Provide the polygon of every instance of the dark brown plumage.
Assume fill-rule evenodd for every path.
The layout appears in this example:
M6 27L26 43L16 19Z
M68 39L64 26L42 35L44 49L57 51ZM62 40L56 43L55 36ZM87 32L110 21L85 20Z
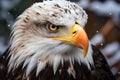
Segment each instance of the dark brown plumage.
M68 74L67 69L68 71L68 67L70 64L69 62L65 62L63 68L62 65L59 66L57 71L55 75L54 75L52 66L49 66L49 64L40 72L38 77L36 77L36 70L33 70L29 76L30 76L30 80L115 80L115 79L112 73L111 72L109 67L105 58L102 54L96 47L92 46L94 52L93 56L94 62L95 67L92 67L92 68L91 72L87 67L87 66L82 63L80 66L77 62L75 62L73 67L74 67L76 74L76 79L74 79L74 77L73 76ZM11 70L9 74L8 71L8 67L7 67L9 59L9 52L7 49L6 52L2 55L0 57L0 71L1 75L0 76L0 80L26 80L26 77L24 76L25 68L23 70L22 67L23 64L20 65L22 66L19 66L16 70L12 72Z
M0 79L3 80L114 80L114 76L113 76L107 63L106 60L99 50L93 46L91 46L86 33L82 27L84 27L87 21L87 15L83 9L78 5L74 3L64 0L59 0L57 1L53 0L51 1L45 1L40 3L36 3L32 6L27 9L20 15L15 23L14 22L12 33L11 41L10 45L11 45L0 57L0 74L1 72Z

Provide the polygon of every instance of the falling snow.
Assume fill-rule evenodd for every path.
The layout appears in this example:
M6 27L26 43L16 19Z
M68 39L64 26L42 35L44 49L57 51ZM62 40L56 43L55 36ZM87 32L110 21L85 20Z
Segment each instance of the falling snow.
M83 7L83 8L88 9L95 12L96 14L101 15L107 16L111 16L115 23L115 24L119 26L120 24L120 4L118 4L113 0L106 0L106 2L102 3L98 2L97 0L91 3L87 0L81 0L81 1L76 4L78 4ZM0 4L1 10L0 15L0 19L5 19L7 21L8 27L9 28L11 28L11 26L14 22L14 20L13 15L8 11L13 8L15 9L13 10L16 10L16 8L14 8L20 1L21 0L1 0L0 3L1 1L1 6ZM110 59L108 62L110 66L112 66L118 62L120 62L120 44L118 42L115 42L111 43L107 45L106 45L104 49L101 49L102 53L104 53L105 56L107 56L113 53L117 53L113 55L115 56L111 58ZM100 44L102 46L104 46L104 41L105 41L103 37L99 32L99 30L97 30L96 33L96 35L92 37L91 42L91 43L95 45ZM3 41L5 41L3 37L0 36L0 53L3 53L7 47L8 46L3 44L6 43ZM113 74L117 74L117 71L120 75L120 72L118 72L118 69L114 67L110 70L112 70Z
M99 15L103 15L107 16L107 15L112 17L115 23L119 26L120 24L119 20L120 21L119 13L120 15L120 5L113 0L106 0L106 2L105 3L101 3L98 1L97 0L91 3L87 0L81 0L78 4L84 8L91 10L95 12Z

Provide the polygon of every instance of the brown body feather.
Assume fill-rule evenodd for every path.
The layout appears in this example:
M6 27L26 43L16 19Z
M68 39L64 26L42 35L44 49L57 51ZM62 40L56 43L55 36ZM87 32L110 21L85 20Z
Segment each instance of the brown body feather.
M94 65L95 65L90 71L88 68L85 64L81 63L83 64L80 65L75 61L73 66L75 70L76 76L75 74L75 78L71 75L68 74L68 71L70 64L69 62L64 62L64 66L63 67L61 63L57 70L55 74L54 75L53 68L53 67L48 64L47 65L45 68L45 69L42 70L36 78L36 69L31 72L28 79L28 77L25 77L25 73L26 69L22 69L22 65L23 65L22 63L21 66L20 66L15 70L12 72L11 70L8 74L8 67L7 67L9 59L9 52L8 50L0 56L0 80L28 80L26 79L33 80L115 80L115 79L111 71L105 58L102 54L96 47L92 46L94 52L93 55Z

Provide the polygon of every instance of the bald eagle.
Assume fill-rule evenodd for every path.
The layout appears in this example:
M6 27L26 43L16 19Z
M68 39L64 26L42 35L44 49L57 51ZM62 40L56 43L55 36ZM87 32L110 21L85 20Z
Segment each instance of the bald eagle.
M46 0L48 1L39 2L34 4L23 12L17 19L13 26L11 39L9 48L0 56L0 80L116 80L111 72L106 60L99 50L96 47L92 46L83 27L84 27L86 23L88 18L86 13L81 7L74 3L69 1L61 0L51 0L53 1Z

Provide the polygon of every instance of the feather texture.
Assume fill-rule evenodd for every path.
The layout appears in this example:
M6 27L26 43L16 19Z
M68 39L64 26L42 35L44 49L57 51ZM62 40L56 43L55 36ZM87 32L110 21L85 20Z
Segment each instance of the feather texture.
M112 74L109 69L109 67L105 59L102 55L99 50L98 50L89 43L89 47L88 52L86 57L84 57L83 53L83 49L77 47L70 44L65 44L61 41L57 40L56 41L50 38L57 36L61 36L66 35L74 24L76 23L84 27L87 21L87 15L83 9L79 6L76 4L69 1L61 0L57 0L59 1L52 0L54 1L45 1L41 3L36 3L34 4L23 12L18 18L18 19L13 26L12 36L11 40L11 44L9 48L4 54L0 56L0 67L3 66L0 69L0 73L4 72L0 78L0 79L5 80L57 80L89 80L99 80L96 74L100 75L98 76L104 75L99 79L101 80L114 80L114 78ZM61 26L61 31L54 33L50 32L47 28L47 24L51 24L57 26Z
M17 80L28 80L26 79L33 80L81 80L79 79L86 80L115 80L114 76L113 76L107 63L104 57L101 53L96 47L92 46L93 52L93 56L94 66L93 68L92 66L90 71L87 66L83 63L79 64L78 62L74 61L74 65L71 67L70 68L71 64L70 62L64 62L62 67L62 63L61 62L57 69L55 75L54 73L52 65L48 65L47 63L45 67L45 63L43 63L39 62L38 67L40 64L41 68L37 68L37 70L34 68L31 73L30 73L28 77L24 77L26 76L24 75L26 71L27 67L26 66L23 70L22 68L22 64L17 68L13 71L7 72L8 68L9 67L6 67L9 60L9 58L6 58L9 54L9 51L7 51L2 55L0 57L0 67L1 67L3 68L0 68L0 72L3 74L0 75L0 79L3 80L10 80L8 79ZM72 68L73 66L74 72L73 71L71 75ZM36 71L38 71L37 74L36 76ZM4 55L5 58L3 58ZM67 72L71 71L70 72L70 73ZM75 74L77 75L74 75Z

